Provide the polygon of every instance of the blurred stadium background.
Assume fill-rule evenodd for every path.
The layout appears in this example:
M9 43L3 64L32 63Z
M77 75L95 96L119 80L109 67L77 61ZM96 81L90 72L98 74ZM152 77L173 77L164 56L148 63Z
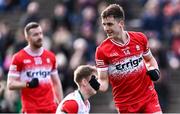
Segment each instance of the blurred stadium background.
M126 14L126 30L142 31L148 36L151 49L159 64L161 72L161 79L154 84L158 93L163 112L168 113L180 113L180 0L0 0L0 112L19 112L21 108L19 92L15 91L8 91L6 88L7 73L11 60L13 54L23 48L26 44L23 34L23 29L24 25L31 21L36 21L41 24L45 36L44 47L51 50L56 54L58 61L58 68L65 95L77 88L73 82L73 71L79 64L90 64L94 65L94 53L97 46L105 37L105 35L102 29L100 19L100 13L108 4L117 3L123 6ZM111 88L105 93L99 93L91 98L90 101L92 106L91 111L93 113L116 113L112 99L111 92Z

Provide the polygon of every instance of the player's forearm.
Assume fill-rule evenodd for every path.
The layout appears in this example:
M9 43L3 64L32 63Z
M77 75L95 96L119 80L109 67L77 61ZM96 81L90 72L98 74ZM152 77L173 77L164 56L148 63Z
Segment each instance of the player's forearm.
M26 86L26 82L23 82L14 80L12 81L13 80L9 81L8 82L7 86L9 90L13 90L25 88Z
M99 80L98 80L100 84L100 86L99 91L104 92L108 90L108 86L109 86L108 82L104 80L105 81Z
M147 69L148 70L147 73L150 77L152 81L157 81L160 77L160 73L157 62L153 56L151 56L150 59L145 59L146 61L145 60Z
M109 83L108 76L108 72L106 71L98 71L98 81L100 84L100 86L99 91L104 92L108 90Z
M56 97L58 101L59 104L62 100L63 98L63 93L62 86L60 82L57 83L55 84L54 82L53 86L54 84L54 89Z
M157 62L153 56L150 60L149 58L149 61L146 61L146 65L148 70L159 69Z
M56 99L57 100L59 100L56 102L60 103L63 98L63 94L62 85L58 74L53 74L51 77L54 91L56 96L55 95Z

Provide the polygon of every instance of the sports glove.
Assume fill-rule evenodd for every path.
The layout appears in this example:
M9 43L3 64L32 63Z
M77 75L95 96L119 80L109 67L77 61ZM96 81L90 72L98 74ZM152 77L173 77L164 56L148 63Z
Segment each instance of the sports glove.
M92 74L91 79L89 82L92 88L97 91L98 89L99 91L100 84L97 80L95 76L93 75Z
M38 78L33 78L31 81L26 83L26 87L29 88L34 88L38 86L39 85L39 81Z
M157 81L160 77L160 71L157 69L153 69L155 70L151 70L147 71L147 73L150 77L152 81Z

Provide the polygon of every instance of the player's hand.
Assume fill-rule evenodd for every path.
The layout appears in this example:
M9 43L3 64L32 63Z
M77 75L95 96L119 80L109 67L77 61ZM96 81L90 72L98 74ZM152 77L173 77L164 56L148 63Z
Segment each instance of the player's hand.
M30 88L34 88L38 86L39 85L39 81L38 78L33 78L31 81L26 83L26 87Z
M92 88L97 91L99 90L100 84L97 80L95 76L93 75L92 74L91 79L89 82Z
M151 70L147 71L147 73L150 77L152 81L157 81L160 77L160 71L157 69L153 69L155 70Z

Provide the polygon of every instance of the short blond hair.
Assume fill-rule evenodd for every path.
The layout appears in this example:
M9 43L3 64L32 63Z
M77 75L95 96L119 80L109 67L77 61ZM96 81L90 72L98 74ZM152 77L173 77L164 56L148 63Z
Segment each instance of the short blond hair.
M90 65L82 65L78 67L77 68L74 72L74 82L78 85L80 81L81 83L82 79L86 78L86 79L93 74L97 72L95 67Z

